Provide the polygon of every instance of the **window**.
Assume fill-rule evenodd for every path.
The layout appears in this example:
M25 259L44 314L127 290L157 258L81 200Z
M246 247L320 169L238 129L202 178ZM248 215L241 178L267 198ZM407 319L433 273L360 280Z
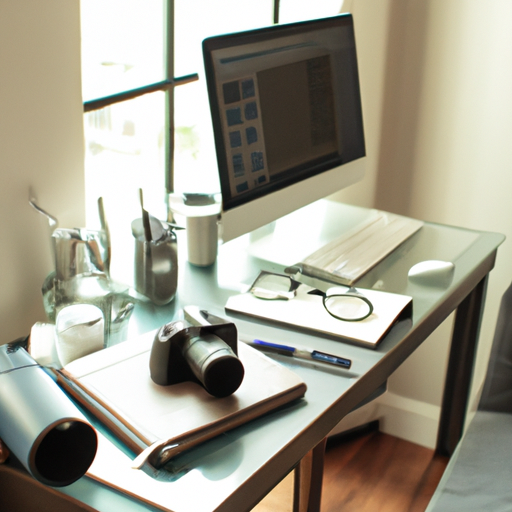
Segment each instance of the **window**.
M106 97L105 106L84 113L87 219L87 226L98 226L96 203L98 197L103 196L114 242L116 233L130 234L130 221L140 216L139 188L143 188L145 205L153 215L166 218L166 173L170 160L166 154L166 132L174 133L172 157L174 172L173 188L179 192L215 192L219 190L216 168L216 159L205 83L203 79L202 40L208 36L271 25L276 17L283 22L337 14L340 10L342 0L257 0L141 0L82 0L82 89L85 106L95 105L95 100ZM186 84L171 88L169 92L159 90L124 101L110 104L113 95L142 88L155 83L161 89L166 78L183 77ZM167 116L166 93L171 98L170 109ZM198 74L198 80L189 82L188 76Z

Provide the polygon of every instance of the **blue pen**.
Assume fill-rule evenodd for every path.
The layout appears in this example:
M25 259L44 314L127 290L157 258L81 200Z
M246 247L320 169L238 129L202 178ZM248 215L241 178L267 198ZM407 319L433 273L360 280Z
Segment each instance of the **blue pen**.
M296 347L255 339L248 340L240 338L244 342L258 349L307 360L320 362L336 366L345 369L351 369L352 360L303 347ZM224 318L211 314L206 310L202 310L194 306L187 306L184 308L185 316L191 323L198 325L208 325L228 322Z
M258 349L265 350L283 355L290 356L302 359L316 361L333 365L346 369L350 369L352 363L350 359L345 358L310 349L302 347L295 347L256 339L248 341L243 340L248 344Z

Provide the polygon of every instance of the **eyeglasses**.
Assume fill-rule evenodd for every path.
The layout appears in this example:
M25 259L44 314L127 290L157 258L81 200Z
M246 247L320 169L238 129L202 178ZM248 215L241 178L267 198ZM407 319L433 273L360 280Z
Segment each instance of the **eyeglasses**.
M363 320L371 315L373 311L373 306L369 299L352 287L348 288L346 292L340 293L340 287L330 289L326 292L316 289L311 289L307 294L321 296L323 305L326 311L334 318L345 321L359 321ZM267 300L292 300L297 295L297 289L303 284L287 275L263 271L262 270L250 289L250 293L257 298Z

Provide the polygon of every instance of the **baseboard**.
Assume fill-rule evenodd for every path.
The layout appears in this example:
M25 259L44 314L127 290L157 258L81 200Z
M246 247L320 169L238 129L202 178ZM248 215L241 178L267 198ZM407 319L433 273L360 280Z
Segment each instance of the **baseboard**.
M380 397L348 415L331 431L330 436L334 436L377 420L379 421L379 428L382 432L435 450L440 412L440 407L387 392Z
M418 401L390 393L386 393L379 400L378 408L380 416L380 431L431 449L435 449L436 445L440 412L440 406L436 406L428 403Z

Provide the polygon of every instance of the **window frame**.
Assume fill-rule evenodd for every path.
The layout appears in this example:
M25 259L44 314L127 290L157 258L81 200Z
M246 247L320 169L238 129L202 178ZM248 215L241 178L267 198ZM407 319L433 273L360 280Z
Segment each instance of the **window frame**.
M83 104L84 114L107 107L114 104L134 99L146 94L161 91L165 93L165 182L166 193L170 194L174 192L174 134L175 130L174 121L174 87L187 84L199 80L199 75L195 73L179 77L174 77L174 25L175 19L174 0L164 0L164 20L165 24L164 37L164 80L136 88L84 102ZM279 12L280 0L273 0L273 24L279 23Z

